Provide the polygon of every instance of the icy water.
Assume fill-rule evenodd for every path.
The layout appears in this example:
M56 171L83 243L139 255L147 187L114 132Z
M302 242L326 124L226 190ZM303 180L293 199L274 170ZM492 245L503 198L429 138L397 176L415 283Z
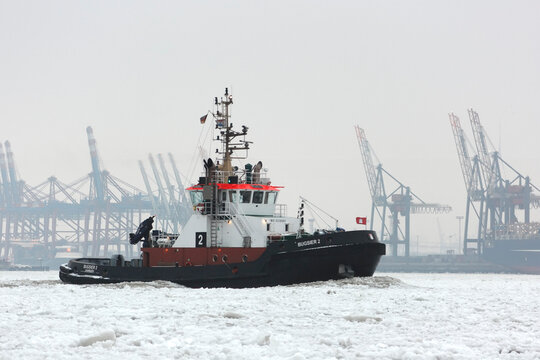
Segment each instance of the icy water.
M204 359L497 359L540 359L540 276L480 274L379 274L372 278L359 278L292 286L241 290L223 289L191 289L164 282L82 286L62 284L55 271L47 272L0 272L0 359Z

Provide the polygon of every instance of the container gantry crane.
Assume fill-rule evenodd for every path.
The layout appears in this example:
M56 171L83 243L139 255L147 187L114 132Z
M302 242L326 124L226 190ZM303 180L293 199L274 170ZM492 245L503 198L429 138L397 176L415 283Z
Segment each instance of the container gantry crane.
M364 167L371 196L372 202L370 221L370 229L374 229L376 217L380 222L379 240L391 246L393 256L398 256L400 247L404 248L403 254L408 257L410 253L410 214L422 214L429 213L433 214L446 213L451 211L451 207L447 205L443 205L435 203L426 203L411 191L410 187L405 185L383 168L383 165L379 163L376 168L373 164L372 150L363 129L357 125L355 126L358 143L361 151ZM388 211L391 218L390 226L386 220ZM394 186L387 191L386 185L390 183ZM404 219L404 227L399 226Z
M538 235L540 228L540 223L530 223L530 207L540 207L540 196L532 192L540 189L532 184L529 177L523 175L503 159L498 151L491 146L486 132L481 123L477 112L472 109L468 109L468 114L475 142L476 153L473 158L469 157L464 133L459 122L459 118L453 114L449 114L450 122L453 132L459 159L465 181L467 193L467 202L464 232L464 253L469 254L473 253L482 254L485 246L490 246L491 241L513 237L520 238ZM476 221L478 226L477 234L469 239L469 229L472 221ZM523 215L520 221L518 211L522 209ZM509 173L511 177L504 177L504 173ZM471 214L470 209L475 210Z
M464 232L463 252L465 255L473 253L481 253L482 241L481 243L482 221L484 215L486 198L484 177L481 169L483 165L478 155L470 156L465 133L461 126L460 120L454 113L450 113L449 118L453 133L459 160L465 184L467 194L466 209ZM473 214L478 221L478 225L476 237L469 238L469 228L471 224L470 220Z
M156 220L160 223L160 228L167 232L172 232L177 233L181 227L185 224L193 212L185 194L185 190L181 181L179 172L174 161L173 155L169 153L169 157L177 185L176 189L171 181L162 154L157 155L159 166L158 168L152 154L148 157L157 187L157 191L152 190L149 178L145 170L143 162L139 160L139 165L146 189L151 199L154 213L157 215ZM162 176L165 184L160 180ZM157 195L153 194L157 192Z
M114 176L101 167L95 138L91 127L87 127L87 132L92 168L90 173L69 184L65 184L54 176L34 187L28 185L17 174L12 150L9 142L4 142L6 151L0 146L1 199L0 214L0 257L13 255L14 261L24 264L36 264L41 259L44 265L52 264L56 261L64 261L58 254L68 250L70 256L86 256L111 255L113 252L133 256L133 248L128 241L128 236L144 218L151 208L142 191Z

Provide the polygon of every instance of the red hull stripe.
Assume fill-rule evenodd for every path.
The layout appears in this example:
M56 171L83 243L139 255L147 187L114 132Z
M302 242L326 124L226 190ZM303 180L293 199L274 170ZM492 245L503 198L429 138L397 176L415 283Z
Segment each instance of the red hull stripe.
M253 261L259 258L267 248L142 248L143 256L143 266L147 267L158 266L189 266L212 265L222 265L225 263L236 263Z
M284 186L274 186L254 184L229 184L217 183L218 189L229 190L258 190L275 191L279 191ZM203 189L201 185L196 185L190 187L186 189L188 191L199 190Z
M532 274L540 274L540 266L508 266L509 268L514 269L521 273Z

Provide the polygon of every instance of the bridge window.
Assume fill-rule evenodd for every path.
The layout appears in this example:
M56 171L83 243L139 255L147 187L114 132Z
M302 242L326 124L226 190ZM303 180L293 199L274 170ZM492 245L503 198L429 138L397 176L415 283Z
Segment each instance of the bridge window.
M193 205L195 206L201 203L203 203L203 195L202 191L190 191L190 197Z
M222 202L226 202L227 200L227 195L226 191L222 191Z
M274 204L276 200L277 193L275 192L266 192L264 202L266 204Z
M229 199L231 203L236 203L237 199L237 192L235 191L229 191Z
M262 191L255 191L253 194L253 203L258 204L262 204L264 195L264 192Z
M251 197L251 191L240 191L240 202L243 203L250 203Z

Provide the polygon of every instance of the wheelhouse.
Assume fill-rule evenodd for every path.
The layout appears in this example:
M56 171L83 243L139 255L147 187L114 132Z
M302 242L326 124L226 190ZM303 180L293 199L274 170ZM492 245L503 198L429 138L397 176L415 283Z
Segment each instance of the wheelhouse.
M226 211L231 212L237 209L239 213L246 215L272 216L275 211L277 198L281 187L258 184L213 184L209 185L196 185L186 189L189 192L191 201L195 211L204 211L205 207L205 191L213 191L208 187L215 188L212 190L217 191L217 197L220 211Z

